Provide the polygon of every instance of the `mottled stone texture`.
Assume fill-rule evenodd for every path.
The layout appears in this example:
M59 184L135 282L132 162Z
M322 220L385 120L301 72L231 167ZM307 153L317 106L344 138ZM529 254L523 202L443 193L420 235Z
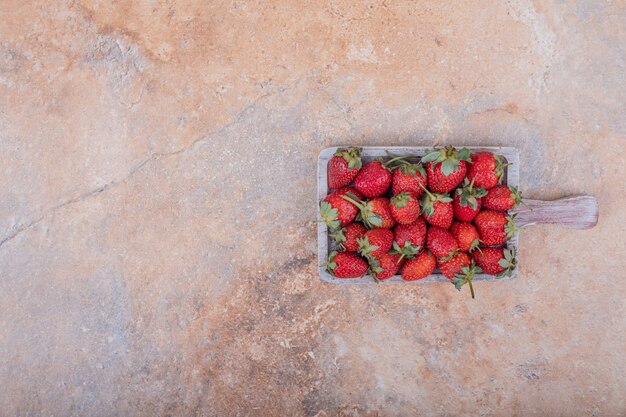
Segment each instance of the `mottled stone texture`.
M626 272L626 222L624 218L626 121L626 9L623 2L567 1L315 1L41 1L3 0L0 11L0 416L623 416L626 412ZM316 158L320 149L339 144L388 145L476 144L517 146L520 150L522 186L527 197L547 199L576 194L595 194L600 204L600 222L594 230L574 231L551 226L530 228L520 236L521 273L514 281L478 284L476 301L448 285L334 286L322 283L316 274Z

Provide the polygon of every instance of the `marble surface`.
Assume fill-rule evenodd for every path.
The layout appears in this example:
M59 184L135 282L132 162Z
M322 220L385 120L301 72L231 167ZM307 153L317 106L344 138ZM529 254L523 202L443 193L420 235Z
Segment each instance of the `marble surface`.
M310 1L28 1L4 0L0 6L0 415L14 416L623 416L626 412L626 301L626 220L624 216L626 111L626 7L623 2L516 0L504 2ZM521 187L528 198L545 199L588 193L599 199L600 219L596 228L582 232L550 226L528 228L520 237L520 273L515 281L476 284L476 301L445 283L422 286L331 286L318 280L316 260L316 157L321 148L342 144L381 145L506 145L521 149Z

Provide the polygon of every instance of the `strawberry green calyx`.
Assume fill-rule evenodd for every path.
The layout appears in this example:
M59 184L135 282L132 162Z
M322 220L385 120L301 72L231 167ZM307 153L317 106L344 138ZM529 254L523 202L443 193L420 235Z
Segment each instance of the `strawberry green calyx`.
M519 187L512 186L514 187L508 187L511 192L510 198L515 201L513 207L521 203L523 204L521 192L518 188Z
M506 216L507 224L506 224L504 229L506 233L507 240L512 238L515 232L523 230L523 228L518 228L515 224L515 218L518 214L516 213L509 216Z
M504 174L504 168L512 164L510 163L505 162L505 160L503 156L494 154L495 164L495 170L494 172L498 179L498 183L500 183Z
M403 191L393 196L390 201L392 205L393 205L397 208L401 208L406 207L407 203L412 200L413 200L413 197L408 193Z
M473 260L470 265L461 267L461 273L457 273L452 280L452 282L456 289L460 291L463 285L468 284L470 291L472 299L474 299L475 295L472 282L474 275L482 272L481 268L475 265Z
M517 262L516 257L515 247L503 250L504 258L499 260L498 264L503 268L505 268L501 273L497 275L498 279L506 276L509 277L513 274L512 273L516 266Z
M337 243L341 243L345 241L346 241L346 239L344 233L344 228L340 229L336 232L329 235L334 238Z
M456 190L456 194L459 195L459 202L461 206L470 206L473 211L477 209L478 202L477 198L483 197L487 195L487 191L483 187L473 188L474 180L469 182L465 179L462 187Z
M369 241L368 237L364 237L360 238L357 238L357 242L359 246L359 253L368 258L371 257L370 254L378 249L378 245L372 245Z
M343 228L338 230L334 233L328 235L335 239L335 241L340 247L341 249L345 250L345 246L343 244L346 240L345 233L344 235L345 228Z
M432 193L426 189L423 185L419 185L424 189L425 193L420 200L422 211L424 213L430 218L434 213L434 206L437 201L445 203L453 202L451 198L446 194Z
M462 160L467 162L471 162L471 152L466 148L457 151L453 146L447 146L439 150L435 150L425 155L421 160L422 163L433 162L433 169L439 164L441 163L441 171L446 177L459 168L460 164L458 163Z
M409 174L413 176L413 177L417 177L419 172L422 178L426 178L426 171L421 163L411 163L402 159L394 168L394 170L396 169L400 170L403 174Z
M400 246L397 242L393 241L393 248L389 253L397 254L401 255L398 260L398 264L403 258L412 259L416 256L415 255L419 254L421 250L420 246L413 245L410 240L405 241L403 246Z
M332 275L334 270L337 266L337 265L334 261L334 259L338 252L334 251L332 251L329 255L328 263L327 264L321 266L325 266L327 271L328 272Z
M379 260L372 256L367 255L369 256L366 256L370 268L369 268L376 282L380 282L380 280L374 275L379 273L384 272L384 270L380 265L380 264Z
M333 208L331 204L326 201L322 201L320 204L320 213L323 221L327 224L329 228L335 230L339 228L342 222L338 219L338 208Z
M352 147L350 148L340 148L335 152L334 156L339 156L346 160L348 164L348 169L359 169L362 167L361 154L362 148L358 147Z
M360 211L359 215L365 226L371 229L375 226L380 226L383 221L382 217L372 211L371 205L359 199L352 193L348 193L341 197L358 207Z
M474 239L470 245L469 250L470 253L474 251L475 250L480 250L478 251L482 253L482 252L480 249L480 239Z

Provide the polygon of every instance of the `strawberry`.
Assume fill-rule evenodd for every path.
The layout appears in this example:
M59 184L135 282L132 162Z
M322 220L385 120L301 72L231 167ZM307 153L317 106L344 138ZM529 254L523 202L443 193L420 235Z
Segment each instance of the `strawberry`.
M329 188L334 189L349 185L354 180L362 165L361 159L360 157L362 148L339 148L330 160L328 164L328 184Z
M449 231L443 228L435 226L433 226L428 229L427 236L427 245L431 252L438 258L445 258L449 257L459 250L459 246L457 241Z
M454 222L449 230L458 242L460 250L464 252L470 252L476 249L480 242L478 233L476 229L472 224L468 223L458 222Z
M480 187L474 189L473 182L466 181L465 179L463 187L456 189L452 204L453 206L454 218L463 222L471 222L476 214L479 212L482 204L482 197L488 192Z
M432 193L425 189L425 193L421 199L421 206L424 218L432 225L442 227L446 229L450 227L453 217L452 199L446 194L442 194Z
M413 258L420 250L424 245L426 238L427 228L426 223L423 218L420 217L413 223L406 225L399 224L395 227L394 232L393 252L402 254L401 258Z
M420 203L412 193L403 191L393 196L390 201L391 214L396 221L400 224L409 224L414 222L419 217L420 211Z
M424 251L412 259L407 260L402 269L401 276L404 281L411 281L427 277L429 275L434 271L437 262L435 256L429 251Z
M382 197L378 197L365 202L348 194L341 197L355 205L360 211L361 218L366 227L371 228L390 228L394 226L396 222L391 213L390 204L389 199Z
M521 194L517 187L510 187L503 185L497 185L489 190L486 196L482 199L483 207L487 209L502 211L507 211L522 201Z
M334 191L327 196L320 204L320 213L323 221L327 224L329 228L335 230L340 228L353 221L359 211L358 207L349 201L347 201L342 197L350 193L358 199L362 197L360 193L354 189L349 187L345 187Z
M362 237L367 230L367 228L362 224L357 222L353 222L348 224L343 228L339 230L335 233L330 235L342 249L350 252L354 252L358 251L359 247L357 239Z
M401 247L405 246L408 243L417 246L423 247L426 239L427 228L426 223L423 218L419 217L415 222L407 225L400 224L395 227L394 232L394 241Z
M439 268L443 274L445 276L449 279L453 279L457 273L460 273L463 266L469 266L471 262L471 258L467 253L463 252L456 252L455 254L448 258L438 260L438 264Z
M327 271L333 276L337 278L358 278L363 276L368 270L368 263L363 258L352 252L336 252L334 251L330 253L328 262L326 265Z
M423 167L420 163L412 164L406 161L400 161L398 168L394 171L392 179L392 190L393 194L398 194L404 191L411 192L418 198L424 193L423 188L427 188L427 174Z
M369 265L375 279L380 280L388 279L396 274L402 265L399 254L385 253L374 257L368 257Z
M477 251L472 254L472 256L476 264L481 268L484 273L492 275L496 275L499 277L510 276L516 265L515 248L508 249L493 247L482 247L481 251Z
M393 232L389 229L373 229L365 232L364 237L357 239L359 246L359 251L363 256L370 257L376 257L383 254L388 253L392 246L393 240Z
M468 168L467 173L467 179L474 182L477 187L482 187L488 190L499 184L504 172L504 167L508 165L504 163L503 157L494 154L490 152L476 152L471 157L471 163Z
M378 197L384 194L387 190L392 180L392 175L386 165L379 161L373 161L364 165L358 173L354 181L354 185L357 190L362 193L365 197L370 198Z
M427 163L426 170L427 174L428 188L432 191L442 193L447 193L454 189L465 177L467 169L467 164L470 160L470 152L466 147L458 151L452 146L448 146L440 150L436 150L424 156L420 162Z
M470 289L472 299L476 298L475 297L474 289L472 283L474 275L482 272L482 269L474 263L473 259L470 264L461 266L460 271L456 273L452 279L452 282L457 290L461 290L463 285L467 283Z
M520 229L515 226L514 219L515 215L509 216L504 212L489 210L483 210L475 216L474 222L479 234L481 242L485 245L490 246L500 245L504 243L513 236L515 231Z

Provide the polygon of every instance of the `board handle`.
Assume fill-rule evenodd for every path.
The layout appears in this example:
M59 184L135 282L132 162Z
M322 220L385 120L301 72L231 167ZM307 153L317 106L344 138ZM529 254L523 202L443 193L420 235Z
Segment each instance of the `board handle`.
M517 215L515 221L516 225L521 227L530 225L541 224L554 224L569 228L578 229L588 229L593 227L597 224L598 218L598 203L596 198L591 196L577 196L563 198L551 201L532 200L526 199L523 200L526 206L522 204L513 210Z

